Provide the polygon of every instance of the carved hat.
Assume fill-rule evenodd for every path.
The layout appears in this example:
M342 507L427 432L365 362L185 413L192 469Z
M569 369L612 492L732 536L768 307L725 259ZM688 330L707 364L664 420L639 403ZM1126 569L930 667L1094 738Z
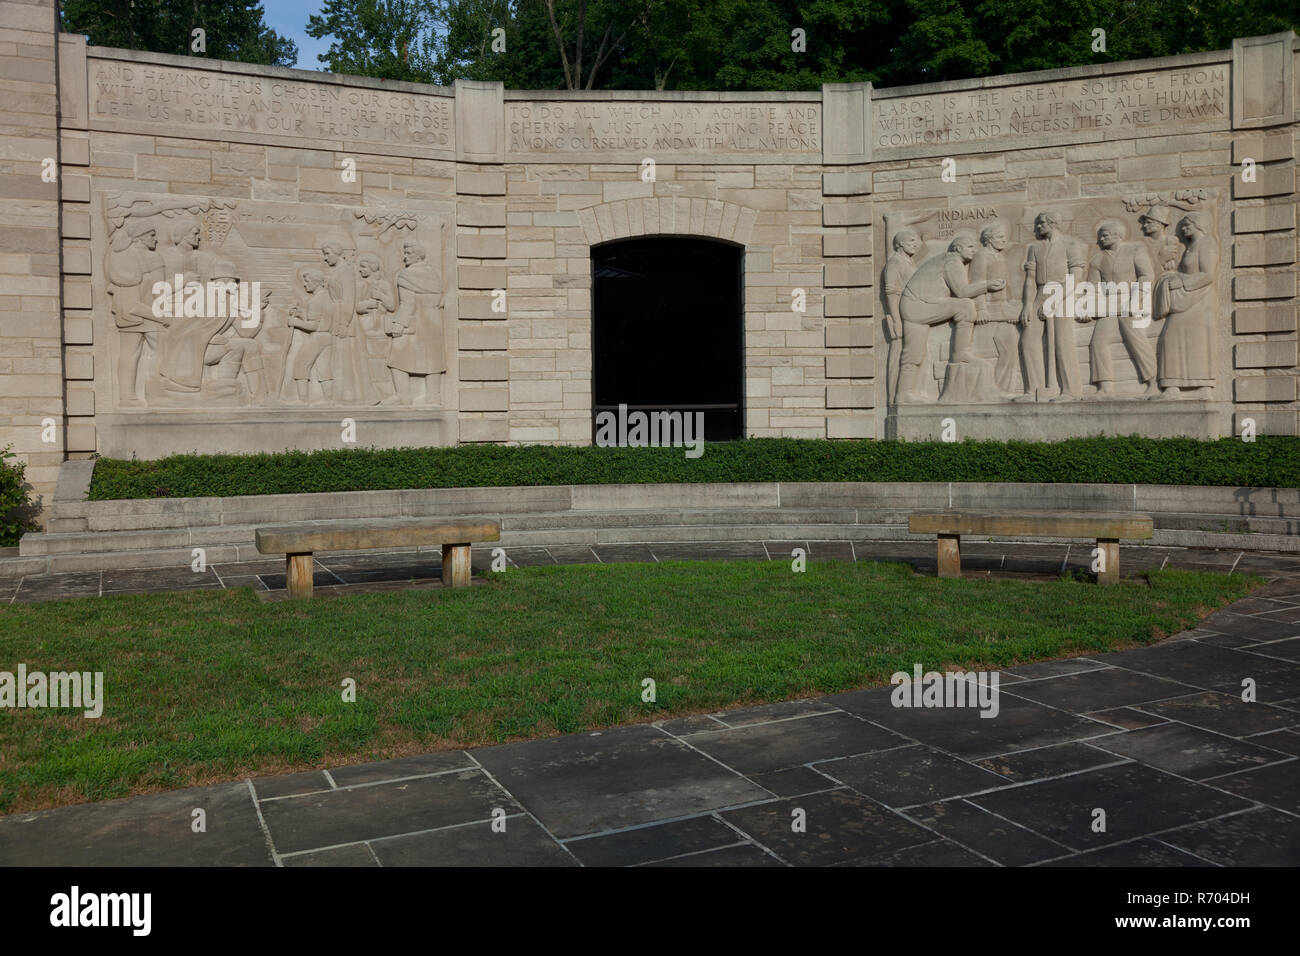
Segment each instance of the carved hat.
M127 235L131 238L137 238L150 232L157 232L157 225L149 219L128 219L126 226Z
M1148 219L1159 222L1166 226L1170 225L1171 219L1170 211L1167 206L1159 205L1153 205L1146 212L1139 216L1139 222L1145 219Z

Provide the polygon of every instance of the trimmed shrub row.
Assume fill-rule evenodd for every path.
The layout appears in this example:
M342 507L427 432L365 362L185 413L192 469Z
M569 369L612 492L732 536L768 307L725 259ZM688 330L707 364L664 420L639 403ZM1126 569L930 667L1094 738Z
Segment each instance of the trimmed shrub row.
M90 491L90 499L226 496L414 488L623 483L783 481L974 481L1072 483L1081 482L1263 487L1300 487L1300 438L1262 436L1251 444L1232 437L1208 442L1182 438L1100 437L1045 443L1010 441L923 442L756 439L707 444L703 457L687 460L682 448L626 448L472 445L448 448L357 449L248 455L180 455L152 461L97 460Z

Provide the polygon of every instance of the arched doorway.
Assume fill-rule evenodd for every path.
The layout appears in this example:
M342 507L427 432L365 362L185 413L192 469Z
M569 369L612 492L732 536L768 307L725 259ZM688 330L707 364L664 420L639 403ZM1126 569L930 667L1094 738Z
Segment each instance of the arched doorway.
M703 413L705 441L733 440L744 435L743 378L743 247L722 240L657 236L614 241L592 248L593 364L593 436L596 416L606 411L618 414L620 404L630 411Z

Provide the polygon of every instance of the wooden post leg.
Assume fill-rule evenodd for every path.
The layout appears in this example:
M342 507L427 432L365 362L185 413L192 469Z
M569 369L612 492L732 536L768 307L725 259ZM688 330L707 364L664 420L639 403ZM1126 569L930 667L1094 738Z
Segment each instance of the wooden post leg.
M960 535L939 534L937 545L937 576L943 578L959 578L961 574Z
M313 594L313 553L303 554L286 554L286 577L288 594L290 598L311 598Z
M1097 578L1098 584L1111 584L1118 583L1120 579L1119 541L1115 539L1097 539L1097 547L1100 552L1099 559L1100 563Z
M443 544L442 549L442 582L444 587L464 587L470 585L471 573L471 548L469 543L462 544Z

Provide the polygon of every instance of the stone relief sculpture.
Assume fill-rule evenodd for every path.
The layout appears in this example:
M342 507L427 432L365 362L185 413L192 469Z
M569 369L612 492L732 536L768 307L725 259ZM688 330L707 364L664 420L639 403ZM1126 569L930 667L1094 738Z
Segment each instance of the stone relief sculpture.
M1100 401L1147 399L1209 399L1216 384L1215 353L1219 345L1219 263L1214 190L1199 189L1113 200L1074 200L1063 210L1027 206L983 207L886 214L881 289L887 350L883 374L890 405ZM1023 284L1013 292L1008 276L1023 273ZM932 335L934 328L951 326L943 338Z
M181 197L139 198L101 193L101 212L108 243L102 280L112 321L117 403L121 408L302 405L375 406L441 406L446 359L443 218L434 214Z

